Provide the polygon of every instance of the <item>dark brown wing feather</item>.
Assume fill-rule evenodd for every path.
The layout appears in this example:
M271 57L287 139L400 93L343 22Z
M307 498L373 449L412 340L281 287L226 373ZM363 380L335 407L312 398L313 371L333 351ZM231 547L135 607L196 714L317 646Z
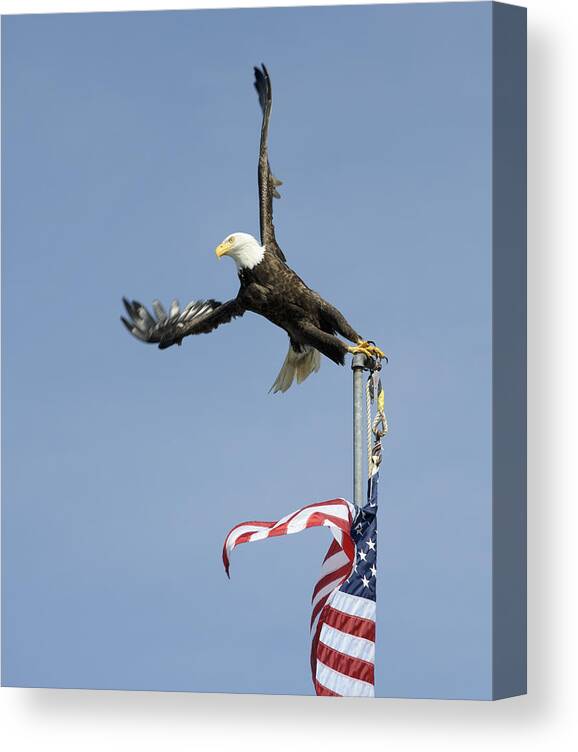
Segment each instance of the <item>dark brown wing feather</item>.
M272 90L270 78L266 68L264 64L260 67L254 67L255 79L254 85L257 92L263 116L262 121L258 168L259 205L260 213L260 232L262 245L279 257L282 261L286 261L284 254L277 244L275 237L275 230L273 222L273 198L280 198L277 188L283 183L274 177L270 168L268 156L268 133L272 102Z
M181 344L182 339L187 336L210 332L222 324L227 323L236 317L242 316L245 309L236 298L225 303L221 303L212 299L204 301L192 301L181 312L178 301L174 300L167 314L160 301L155 300L152 305L153 315L140 303L122 298L129 318L121 317L122 322L131 334L143 342L157 344L161 350L176 344Z

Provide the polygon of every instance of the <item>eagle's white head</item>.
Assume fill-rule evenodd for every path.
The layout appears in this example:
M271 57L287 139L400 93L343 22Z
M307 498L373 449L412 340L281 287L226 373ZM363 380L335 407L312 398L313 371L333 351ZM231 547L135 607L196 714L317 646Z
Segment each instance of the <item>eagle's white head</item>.
M251 269L261 262L264 256L265 250L253 236L249 234L241 232L236 232L226 237L224 241L215 249L216 256L219 258L226 255L231 257L235 262L239 271L246 269Z

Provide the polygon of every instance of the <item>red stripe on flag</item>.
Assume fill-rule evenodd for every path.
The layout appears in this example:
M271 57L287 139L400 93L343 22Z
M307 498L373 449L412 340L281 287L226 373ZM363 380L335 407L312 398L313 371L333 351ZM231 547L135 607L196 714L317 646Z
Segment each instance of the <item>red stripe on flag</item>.
M319 512L312 512L306 522L303 528L308 528L322 526L326 520L342 531L349 534L351 522L341 518ZM273 528L270 532L267 537L274 537L286 535L292 520L289 520L282 525Z
M375 622L372 620L350 615L329 606L327 606L324 611L322 618L324 623L340 631L375 642Z
M315 685L316 695L320 696L324 696L341 697L339 694L329 689L323 685L317 680L315 680Z
M323 561L323 563L324 563L332 556L339 552L342 548L337 542L336 540L333 540L325 557Z
M318 615L322 610L325 606L329 596L332 593L328 593L328 594L321 598L318 602L313 608L311 617L310 622L310 630ZM321 616L318 623L322 623L322 618ZM339 587L341 583L338 582L336 587Z
M335 570L329 573L319 580L314 589L311 600L313 601L318 593L325 587L331 583L341 578L345 579L351 570L352 568L352 562L350 561Z
M337 672L350 677L374 685L374 665L364 660L340 652L330 647L319 641L317 648L317 657L320 662Z

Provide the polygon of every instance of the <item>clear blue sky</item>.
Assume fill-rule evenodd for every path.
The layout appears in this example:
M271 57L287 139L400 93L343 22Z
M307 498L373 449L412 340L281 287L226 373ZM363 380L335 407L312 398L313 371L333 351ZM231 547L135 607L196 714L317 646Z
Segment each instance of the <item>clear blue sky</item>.
M309 597L330 536L323 530L238 549L227 581L219 557L228 528L245 519L275 519L305 503L351 494L350 372L324 360L320 373L285 395L267 394L288 348L285 334L254 314L164 353L134 341L119 324L123 293L145 301L234 296L238 285L232 262L216 260L212 249L230 231L258 232L256 165L260 116L252 84L252 65L264 60L271 72L275 97L270 140L271 167L285 183L276 210L277 235L290 263L309 284L339 307L363 335L376 341L391 355L385 378L390 429L382 472L379 566L377 695L481 698L490 694L490 489L490 200L490 3L369 7L31 16L3 18L3 67L3 682L16 685L312 694L308 662Z

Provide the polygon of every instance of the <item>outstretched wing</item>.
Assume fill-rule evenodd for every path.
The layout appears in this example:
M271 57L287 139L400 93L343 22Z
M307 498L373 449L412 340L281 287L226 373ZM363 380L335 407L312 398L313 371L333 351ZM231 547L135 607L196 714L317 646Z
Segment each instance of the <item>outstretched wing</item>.
M130 301L123 297L123 302L129 318L121 317L122 322L131 334L141 341L158 344L160 349L165 349L175 344L181 344L182 339L186 336L210 332L222 324L227 323L236 317L242 316L245 311L236 298L224 303L212 300L190 302L181 312L178 301L173 301L168 313L158 300L152 301L153 315L148 311L146 307L137 301Z
M275 237L275 230L273 222L273 198L280 198L277 188L283 183L276 179L271 172L268 156L268 132L272 103L272 91L270 78L266 68L264 64L260 67L254 67L255 77L254 85L257 92L263 116L262 120L258 170L258 177L261 244L278 256L282 261L286 261L284 254L277 244Z

